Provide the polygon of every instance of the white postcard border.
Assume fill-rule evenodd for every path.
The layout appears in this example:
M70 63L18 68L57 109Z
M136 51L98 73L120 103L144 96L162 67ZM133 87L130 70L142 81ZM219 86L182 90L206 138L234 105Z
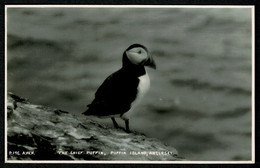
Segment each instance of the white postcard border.
M251 164L255 163L255 5L235 5L237 6L231 5L5 5L5 79L5 122L5 163L69 163L67 164L75 163L84 164L88 163L105 164L103 163L112 164L120 164L125 163L132 164L130 163L137 164ZM7 155L7 29L8 31L7 24L7 8L250 8L252 12L251 11L252 25L251 23L252 28L251 32L252 32L252 74L252 93L251 98L252 104L252 128L251 130L252 134L251 139L252 137L251 146L252 146L251 153L251 160L247 161L80 161L74 160L76 161L56 160L52 161L38 160L31 161L19 160L8 160Z

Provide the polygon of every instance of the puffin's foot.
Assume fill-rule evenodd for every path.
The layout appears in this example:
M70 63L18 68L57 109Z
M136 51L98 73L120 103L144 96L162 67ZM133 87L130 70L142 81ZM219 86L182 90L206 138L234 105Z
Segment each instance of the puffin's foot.
M132 133L129 129L127 130L126 128L125 131L127 133Z
M125 120L125 129L119 126L114 117L111 117L113 124L116 129L124 129L126 133L131 133L130 129L129 128L129 120Z
M129 120L125 120L125 125L126 129L124 130L128 133L132 133L131 132L129 128Z
M116 121L114 117L111 117L113 124L115 128L119 128L119 126Z

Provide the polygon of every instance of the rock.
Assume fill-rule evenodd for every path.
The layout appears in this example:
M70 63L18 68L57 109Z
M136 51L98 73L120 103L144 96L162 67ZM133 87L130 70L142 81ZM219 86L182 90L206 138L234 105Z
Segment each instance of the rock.
M183 160L178 157L177 151L172 147L165 145L156 139L148 138L138 133L127 133L123 130L119 129L110 128L85 117L77 117L65 111L32 104L26 99L22 98L11 93L9 93L7 98L8 108L8 159L11 160L130 160L153 161L170 161Z

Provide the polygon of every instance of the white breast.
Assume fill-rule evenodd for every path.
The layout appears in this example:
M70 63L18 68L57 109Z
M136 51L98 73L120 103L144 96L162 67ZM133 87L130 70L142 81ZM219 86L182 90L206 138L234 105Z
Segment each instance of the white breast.
M148 75L147 73L144 75L139 77L139 81L138 90L137 98L141 96L141 97L149 90L150 86L150 80Z
M129 119L130 117L130 116L134 110L134 109L140 102L149 89L150 87L150 80L148 75L147 73L144 75L139 77L139 84L137 90L137 94L136 99L132 102L131 107L132 108L121 117L124 119Z

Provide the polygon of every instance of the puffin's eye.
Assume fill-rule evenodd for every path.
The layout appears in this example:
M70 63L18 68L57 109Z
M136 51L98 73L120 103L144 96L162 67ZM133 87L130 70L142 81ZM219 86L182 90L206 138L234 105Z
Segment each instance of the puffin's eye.
M141 54L143 52L140 50L139 49L138 54Z

